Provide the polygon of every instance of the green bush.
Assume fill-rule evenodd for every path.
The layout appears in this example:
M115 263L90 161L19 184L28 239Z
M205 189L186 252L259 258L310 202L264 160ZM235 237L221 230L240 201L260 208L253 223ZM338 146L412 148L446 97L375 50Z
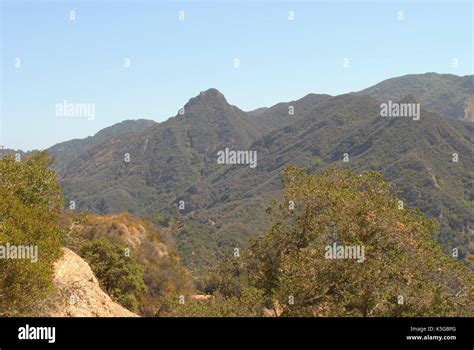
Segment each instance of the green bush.
M186 297L173 294L168 294L162 298L162 305L157 316L176 317L260 317L264 315L264 300L263 291L253 288L243 288L240 297L233 296L227 297L218 294L213 296L207 301L190 300Z
M101 238L84 244L79 251L81 255L89 264L104 290L114 299L123 306L134 312L138 312L140 299L148 289L144 281L144 266L138 263L135 258L128 254L125 246L114 243L108 239Z
M63 205L60 188L57 182L55 173L50 170L51 162L46 152L41 152L21 161L15 161L12 155L0 159L0 246L22 246L37 247L37 261L30 259L0 259L0 315L7 316L36 315L41 313L42 301L52 290L53 263L61 256L61 243L66 233L58 226L58 218Z

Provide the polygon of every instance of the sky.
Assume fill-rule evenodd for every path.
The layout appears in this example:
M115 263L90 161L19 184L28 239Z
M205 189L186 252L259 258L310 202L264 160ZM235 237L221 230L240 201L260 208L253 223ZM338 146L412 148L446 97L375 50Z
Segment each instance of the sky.
M92 135L101 129L123 120L144 118L163 121L174 115L190 98L211 87L219 89L230 103L244 110L250 110L300 98L309 93L324 93L335 95L363 89L386 79L407 74L432 72L462 75L473 74L473 1L413 1L408 2L378 1L347 2L307 1L298 3L279 1L190 2L172 1L44 1L0 0L1 43L0 82L0 146L22 150L45 149L59 142ZM93 107L93 115L61 114L58 105ZM71 10L76 16L71 21Z

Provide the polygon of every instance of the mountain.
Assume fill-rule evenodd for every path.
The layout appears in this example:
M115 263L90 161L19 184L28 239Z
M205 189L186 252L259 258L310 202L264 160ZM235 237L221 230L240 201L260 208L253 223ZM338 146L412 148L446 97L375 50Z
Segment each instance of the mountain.
M330 95L322 94L315 94L311 93L300 99L288 102L279 103L269 108L264 107L253 111L248 112L248 115L252 117L255 124L258 125L261 131L266 132L293 123L300 116L305 114L307 110L313 107L319 103L331 97Z
M25 151L27 152L18 149L14 149L4 148L0 147L0 157L3 157L7 155L12 154L16 157L19 157L20 160L33 154L39 151L36 150L30 151Z
M47 150L54 159L54 166L60 176L68 165L70 163L82 154L88 151L94 147L106 141L115 137L120 137L126 134L140 132L158 123L152 120L139 119L137 120L126 120L101 130L94 135L83 139L75 139L56 144L49 148ZM21 159L39 151L36 150L24 152L22 150L6 149L0 148L0 156L4 156L8 154L19 154Z
M472 184L473 123L447 118L422 106L420 120L380 117L380 100L372 96L352 93L336 96L310 94L299 100L280 104L252 113L246 113L228 103L219 91L210 89L189 100L183 113L143 131L108 140L84 153L74 162L67 166L61 180L68 198L76 200L78 208L101 212L115 212L126 211L148 216L165 215L177 216L182 223L175 233L178 248L186 264L203 265L234 247L245 247L248 240L264 230L267 224L265 210L271 199L279 196L281 169L290 164L307 166L315 172L331 166L349 167L357 171L376 170L382 172L395 189L407 200L407 204L419 207L427 214L441 221L441 230L437 238L446 248L461 247L462 254L466 254L470 238L473 193ZM244 165L217 165L217 151L226 149L257 151L259 165L254 169ZM416 96L409 95L393 101L401 103L417 103ZM458 163L449 162L455 152L461 158ZM342 162L344 152L349 155L349 163ZM124 156L130 154L130 163L124 162ZM178 206L181 199L185 204L181 211ZM291 105L295 114L287 114Z
M60 178L67 198L76 201L78 208L104 212L109 211L113 212L126 211L143 215L151 215L159 212L176 213L179 193L203 179L217 167L214 156L218 151L226 148L245 149L260 136L259 129L244 112L228 103L223 95L217 89L210 89L191 99L184 105L184 109L173 118L149 128L142 132L124 135L119 138L112 138L80 155L75 162L69 164ZM187 212L193 209L186 205L184 211Z
M375 170L382 173L395 191L399 192L409 205L419 207L424 213L440 222L441 227L436 239L443 243L445 249L460 248L462 257L474 253L472 245L474 151L473 146L474 124L460 117L472 91L472 76L461 77L429 73L389 79L360 92L336 96L309 94L298 100L246 112L228 103L223 94L215 89L209 89L190 99L177 115L161 123L146 121L125 122L102 131L90 138L72 141L53 146L50 150L58 162L58 171L66 199L75 201L77 209L103 213L128 212L150 217L174 233L177 248L187 265L204 266L224 254L230 254L235 247L245 248L250 239L262 232L269 225L265 210L272 198L279 197L281 185L280 173L287 165L296 164L317 172L330 167L350 168L357 172ZM398 103L421 103L420 119L381 117L381 104L389 100ZM256 152L258 165L253 169L245 164L217 164L217 154L225 150ZM342 160L347 152L348 162ZM459 159L453 162L455 153ZM173 225L168 226L172 216Z
M264 217L264 209L257 200L270 197L278 193L281 169L290 164L295 164L319 171L330 166L350 168L357 172L372 170L380 171L410 205L418 207L429 216L437 219L441 224L441 229L437 238L446 248L461 247L462 254L466 254L472 226L474 191L472 187L474 166L473 127L472 123L447 118L422 108L420 121L407 118L380 118L380 103L372 97L347 94L334 97L317 104L293 124L266 134L251 146L258 152L258 171L236 166L223 175L217 174L210 180L213 189L210 202L219 204L206 210L206 215L225 218L225 226L229 227L229 218L236 217L245 223L252 222L251 217ZM412 96L406 96L399 103L417 103ZM344 152L349 156L348 163L343 162ZM459 158L459 162L452 162L455 152ZM242 220L244 211L249 217ZM264 225L259 225L257 231L263 229Z
M75 139L57 144L49 148L48 151L56 160L56 167L59 173L62 174L67 165L83 153L104 142L112 138L124 135L124 134L131 133L140 132L156 124L157 123L151 120L140 119L138 120L126 120L101 130L94 135L83 139Z
M464 118L466 103L469 97L474 97L474 75L460 76L449 74L425 73L427 74L412 74L385 80L373 86L355 93L361 95L370 95L383 102L390 100L394 101L402 98L408 95L412 95L426 108L448 117L461 119Z

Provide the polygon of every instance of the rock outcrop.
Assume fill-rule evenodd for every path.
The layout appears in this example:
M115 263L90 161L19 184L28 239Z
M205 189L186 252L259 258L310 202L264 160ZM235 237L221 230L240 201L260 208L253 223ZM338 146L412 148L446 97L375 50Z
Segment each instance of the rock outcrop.
M128 310L116 303L101 289L98 281L86 261L69 249L63 248L64 255L55 263L54 270L53 284L57 292L50 308L46 311L46 315L56 317L137 317L137 315Z

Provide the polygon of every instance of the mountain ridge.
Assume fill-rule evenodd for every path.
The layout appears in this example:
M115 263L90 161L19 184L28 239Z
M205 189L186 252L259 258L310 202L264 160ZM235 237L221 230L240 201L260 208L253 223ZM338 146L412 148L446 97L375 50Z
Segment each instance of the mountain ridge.
M430 73L389 79L359 92L339 95L309 94L300 99L248 112L230 104L219 90L211 88L190 99L176 115L161 123L155 123L135 132L125 133L93 145L64 167L60 177L66 199L76 201L78 209L106 213L126 211L143 216L176 216L185 224L176 232L178 248L188 264L204 265L210 255L218 255L229 247L242 246L266 227L265 208L271 199L279 195L281 170L287 165L294 164L307 167L312 171L320 171L330 166L350 168L357 172L375 170L382 172L397 191L401 191L408 204L420 207L426 213L442 223L437 239L448 249L461 247L463 257L469 252L471 226L473 191L471 185L474 166L472 161L474 125L457 117L432 111L440 94L413 93L413 87L425 84L424 92L440 85L439 80L447 79L446 86L465 84L469 90L472 76L456 77ZM245 166L217 164L217 152L226 149L258 152L258 165L255 170ZM381 105L389 100L398 103L420 104L421 119L381 117ZM467 95L465 90L460 88L442 98L449 111L462 109ZM450 159L456 151L462 161L454 164ZM400 81L412 80L407 89L400 88ZM424 84L429 77L435 80ZM346 153L349 161L342 161Z

